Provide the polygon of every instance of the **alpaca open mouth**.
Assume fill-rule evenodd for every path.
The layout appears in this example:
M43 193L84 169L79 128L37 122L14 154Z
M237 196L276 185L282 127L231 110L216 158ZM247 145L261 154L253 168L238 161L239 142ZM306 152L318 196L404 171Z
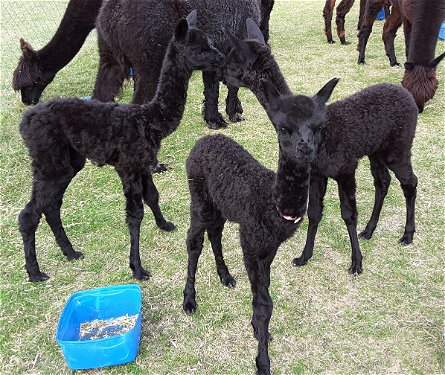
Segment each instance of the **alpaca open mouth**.
M278 208L277 206L277 210L281 217L285 219L285 220L292 221L295 223L297 223L302 219L301 215L300 217L295 217L291 216L283 215Z

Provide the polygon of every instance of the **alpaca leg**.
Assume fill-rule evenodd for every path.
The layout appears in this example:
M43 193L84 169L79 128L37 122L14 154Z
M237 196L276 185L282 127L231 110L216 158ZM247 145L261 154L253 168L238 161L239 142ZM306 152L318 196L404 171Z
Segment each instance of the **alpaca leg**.
M145 66L133 65L134 77L134 92L132 102L134 104L142 104L150 102L154 98L156 91L160 75L162 65L150 64L145 65Z
M359 245L357 234L357 220L358 214L356 206L356 185L354 173L349 173L337 177L336 180L338 184L339 193L341 210L341 216L345 223L347 228L352 249L352 253L351 257L352 261L349 270L350 274L358 274L362 273L362 256Z
M389 168L395 173L396 177L400 182L404 195L406 203L406 221L404 235L400 238L399 242L405 245L409 244L413 241L413 237L415 230L415 203L417 191L417 178L412 169L412 166L410 158L404 160L404 162L395 164L388 164Z
M311 174L310 184L308 208L307 212L309 220L309 224L307 234L305 247L300 257L293 260L293 266L301 266L307 264L307 261L312 257L315 239L319 223L321 221L323 209L323 200L326 192L327 184L327 178L321 175Z
M116 59L113 53L106 44L102 36L98 32L98 41L100 58L99 65L99 69L97 75L94 89L91 98L104 102L114 101L114 99L119 93L122 87L123 82L128 73L128 69L122 67Z
M222 243L221 243L225 220L221 218L220 223L217 223L207 228L208 237L211 244L215 259L216 262L217 272L220 278L222 284L230 288L236 287L236 281L231 275L225 263L222 252Z
M402 23L400 11L397 1L393 1L393 4L391 14L385 22L383 30L382 38L384 42L386 54L388 56L391 66L400 65L397 61L395 54L394 45L394 40L396 36L396 33Z
M325 26L325 34L327 38L327 42L330 44L336 43L335 42L332 37L331 23L332 23L333 12L335 4L335 0L326 0L326 2L323 10L323 14Z
M350 10L354 3L354 0L342 0L339 4L336 9L336 17L337 33L339 38L341 42L341 44L346 45L350 44L350 42L346 41L345 34L345 26L344 28L346 14L349 13Z
M140 256L140 228L144 213L142 198L142 185L141 176L133 171L125 170L118 170L116 169L121 179L126 200L126 221L129 228L130 236L130 250L129 263L135 278L139 280L146 280L150 278L150 274L142 268Z
M267 43L269 39L269 27L270 15L274 5L274 0L261 0L261 16L260 29L263 35L266 42Z
M408 60L409 53L409 49L411 33L411 29L412 25L409 22L405 21L407 22L403 22L403 26L405 41L405 52L406 60Z
M268 258L261 260L255 255L250 254L256 254L256 250L249 248L244 244L243 249L245 266L251 283L253 313L251 323L254 331L254 335L258 341L258 353L256 358L257 374L270 374L270 360L268 352L268 343L270 338L269 329L269 324L273 308L273 303L269 293L270 277L270 266L271 262Z
M156 223L159 228L166 231L171 231L176 228L174 224L166 220L163 215L159 206L159 194L157 189L154 183L150 172L146 171L141 175L142 183L142 196L144 201L150 208L155 218Z
M207 71L203 71L204 91L204 97L205 95L203 112L204 114L204 119L210 129L218 129L223 128L227 126L226 122L222 116L218 111L219 84L216 72Z
M239 88L237 87L232 86L228 86L228 94L226 100L226 112L231 122L239 122L243 120L242 116L243 110L241 103L237 95Z
M369 156L371 166L371 170L374 180L375 192L375 196L374 205L371 217L366 226L364 230L359 234L359 238L370 240L378 222L383 203L390 185L391 177L388 170L386 164L379 160L378 156Z
M196 300L195 279L198 262L203 246L205 227L196 216L192 207L191 214L191 224L188 233L186 243L187 243L188 263L187 279L184 290L183 308L186 314L190 314L194 313L197 307Z
M360 0L359 14L357 28L358 32L360 30L363 22L363 19L365 11L367 0Z
M376 18L376 17L382 6L383 0L367 0L365 10L363 17L362 24L358 35L359 39L358 46L359 55L358 60L358 64L365 64L365 52L367 43L370 35L372 31L372 27Z

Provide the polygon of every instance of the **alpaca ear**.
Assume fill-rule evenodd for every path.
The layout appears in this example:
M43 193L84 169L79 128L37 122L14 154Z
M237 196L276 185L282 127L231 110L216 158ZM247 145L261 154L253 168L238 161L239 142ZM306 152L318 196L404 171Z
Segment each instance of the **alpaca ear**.
M234 35L226 28L224 28L224 32L226 36L229 40L235 49L238 53L238 54L243 60L244 61L248 61L252 56L253 58L252 53L248 44Z
M20 38L20 48L22 52L22 54L26 59L30 59L37 58L37 54L36 52L29 43L28 43L22 38Z
M266 101L269 107L274 110L278 109L279 105L279 101L280 95L279 93L271 82L265 79L261 79L260 81L265 95Z
M405 62L404 66L406 70L411 71L414 69L415 64L411 62Z
M261 31L258 26L252 18L246 18L246 23L248 39L251 39L257 41L263 45L266 45L266 43L263 35Z
M445 56L445 52L444 52L433 60L431 61L430 66L435 69L436 67L441 61Z
M186 19L181 19L178 23L175 30L175 39L179 42L184 44L187 39L189 27L188 23Z
M196 28L197 24L197 10L195 9L193 10L192 10L186 18L189 27L193 27Z
M324 105L329 99L331 95L339 80L339 78L334 78L329 81L329 82L325 84L321 90L316 94L314 98L317 102L320 105Z

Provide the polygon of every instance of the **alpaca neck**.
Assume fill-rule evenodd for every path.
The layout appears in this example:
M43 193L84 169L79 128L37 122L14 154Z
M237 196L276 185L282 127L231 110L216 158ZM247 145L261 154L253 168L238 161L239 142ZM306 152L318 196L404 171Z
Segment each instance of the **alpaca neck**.
M160 77L156 93L150 104L153 116L153 121L157 123L161 132L161 137L165 138L177 129L183 116L187 95L188 83L193 71L187 67L180 52L173 41L169 45L163 63Z
M48 44L40 50L38 52L39 59L46 71L54 72L58 71L70 62L80 49L89 33L95 26L95 20L99 12L103 0L72 0L69 3L59 27L55 34Z
M306 163L302 164L287 160L282 156L280 150L280 155L274 188L273 195L281 212L286 209L302 214L306 211L308 197L310 177L310 164Z

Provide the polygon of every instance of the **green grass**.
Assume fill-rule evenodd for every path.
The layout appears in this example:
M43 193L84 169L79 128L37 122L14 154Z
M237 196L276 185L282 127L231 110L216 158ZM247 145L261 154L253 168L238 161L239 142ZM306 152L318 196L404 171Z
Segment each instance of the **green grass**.
M270 327L274 339L269 348L274 374L333 373L408 373L423 374L444 373L444 228L444 66L438 68L440 88L419 119L413 152L414 169L419 179L416 213L417 231L412 245L404 247L397 242L403 231L405 216L404 198L398 183L394 177L373 240L361 242L364 259L364 273L357 277L349 276L350 247L346 229L340 217L336 186L330 181L326 197L324 217L320 226L313 259L303 268L293 268L290 261L302 251L307 219L294 237L282 245L272 267L271 287L274 309ZM37 253L41 269L52 277L45 283L29 283L24 268L23 248L17 226L17 215L29 199L31 184L30 162L18 131L18 124L26 108L11 88L12 72L19 56L18 37L23 36L39 49L54 33L58 21L47 22L50 13L56 21L63 15L63 2L5 2L0 3L2 13L0 169L0 265L2 273L0 330L0 374L70 374L55 339L58 317L69 295L78 290L109 285L135 282L128 267L129 235L125 224L124 199L118 178L111 167L97 168L90 164L74 179L65 196L62 215L68 233L75 248L84 252L85 260L71 262L65 261L44 219L37 233ZM151 212L147 210L141 232L141 253L143 264L153 275L149 281L139 283L143 289L143 328L139 354L135 362L127 365L88 372L94 374L247 374L255 371L256 343L250 326L251 298L249 283L244 270L236 225L228 224L224 232L223 245L227 263L238 284L231 291L219 283L208 242L200 260L197 276L197 314L187 317L182 310L182 293L186 272L185 238L189 219L189 201L184 161L197 138L214 132L206 128L200 115L203 89L200 74L196 73L191 81L185 115L179 129L164 141L159 159L170 163L174 170L154 177L165 216L176 223L178 229L172 233L161 232L155 225ZM389 67L381 39L382 22L376 22L368 45L366 66L357 66L356 33L358 2L345 22L350 46L328 45L323 34L322 1L278 1L271 16L271 46L291 89L311 96L333 76L342 78L331 99L336 101L376 82L400 83L404 69ZM249 91L240 90L246 120L221 131L243 145L266 166L275 169L277 161L276 135L263 110ZM89 96L94 84L98 57L94 32L75 59L60 72L42 96L42 102L57 96ZM362 160L357 172L359 228L363 228L372 210L374 190L367 160ZM404 62L403 32L395 39L398 60ZM129 102L132 91L129 83L120 100ZM36 15L27 23L24 14L35 11ZM438 41L437 52L443 52L445 44ZM14 10L24 18L7 16ZM37 30L42 21L49 26Z

